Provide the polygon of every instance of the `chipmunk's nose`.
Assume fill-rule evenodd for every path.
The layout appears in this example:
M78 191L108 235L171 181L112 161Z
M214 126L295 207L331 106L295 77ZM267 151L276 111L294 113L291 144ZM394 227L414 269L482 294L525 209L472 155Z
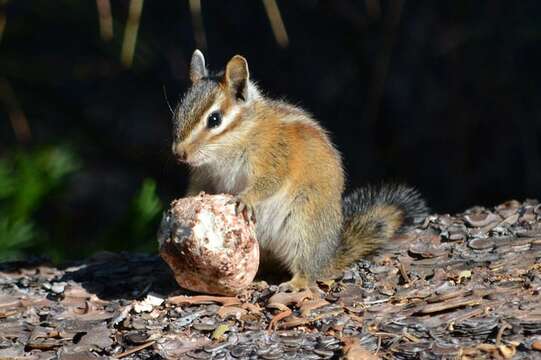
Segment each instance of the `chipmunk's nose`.
M186 162L187 158L187 152L184 146L183 146L179 144L174 144L173 147L173 152L179 162Z
M178 159L182 161L186 161L187 155L186 151L182 150L180 152L179 150L178 156L177 154Z

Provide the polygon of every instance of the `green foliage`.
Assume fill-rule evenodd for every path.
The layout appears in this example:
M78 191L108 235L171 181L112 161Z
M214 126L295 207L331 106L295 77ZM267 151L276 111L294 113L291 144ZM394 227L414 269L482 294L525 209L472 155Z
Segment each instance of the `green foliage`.
M163 208L161 202L156 193L156 184L154 180L149 179L145 179L139 192L135 197L132 204L134 218L131 220L134 222L133 227L135 232L144 232L147 224L155 220L158 215L160 215Z
M14 191L15 186L14 179L10 175L10 171L6 160L0 160L0 201L10 196Z
M29 221L25 222L19 221L12 222L9 218L2 218L0 221L0 260L13 259L19 258L22 254L22 250L31 246L36 238L36 234L33 223Z
M145 178L139 190L134 196L126 213L108 227L101 235L97 234L94 242L87 244L69 244L69 238L63 235L69 233L70 215L46 217L45 224L41 215L59 199L55 195L60 195L68 183L69 177L80 168L79 161L73 152L67 147L58 146L31 150L17 150L0 159L0 261L19 259L29 253L37 253L47 255L56 261L92 253L102 250L119 251L123 250L136 251L156 251L155 233L163 210L163 206L157 194L156 181Z
M142 184L140 189L135 195L128 210L123 218L109 229L104 236L100 248L115 251L119 251L123 250L152 252L156 251L156 243L155 239L156 231L163 210L163 206L156 192L157 185L153 179L145 179Z
M156 230L156 226L161 217L163 206L156 192L156 184L154 180L150 179L145 179L138 193L133 200L130 212L130 227L132 236L131 239L142 244L137 247L141 250L148 249L149 243L155 248L155 241L147 242L150 237L154 237Z
M27 220L32 214L54 190L59 189L65 182L67 176L75 171L79 166L78 162L73 154L69 149L60 147L53 147L44 149L29 153L25 152L18 152L14 158L13 175L14 182L18 185L14 187L13 196L12 207L9 214L17 220Z
M68 148L59 146L43 148L31 151L23 150L16 151L0 161L0 260L21 258L24 250L35 246L45 239L46 232L37 225L34 218L35 213L44 206L46 199L65 184L68 176L76 171L79 167L79 163L72 151Z

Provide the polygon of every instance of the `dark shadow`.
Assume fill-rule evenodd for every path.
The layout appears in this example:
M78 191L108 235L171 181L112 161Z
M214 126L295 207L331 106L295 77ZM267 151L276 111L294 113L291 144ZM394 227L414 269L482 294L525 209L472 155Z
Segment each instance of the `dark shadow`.
M64 268L65 273L59 281L74 281L79 283L90 293L96 294L100 298L105 300L124 299L140 299L150 292L155 293L163 297L182 294L190 294L190 292L182 290L177 284L170 269L158 255L125 253L100 253L84 261L66 264Z
M9 273L19 272L24 269L26 270L29 269L38 268L41 266L53 266L51 261L48 257L40 256L30 256L24 259L26 260L14 261L0 262L0 272Z
M78 261L57 267L67 272L58 281L74 281L81 284L89 293L95 294L102 300L127 299L141 299L149 293L154 293L163 297L183 294L188 295L195 295L200 294L181 288L176 282L172 272L165 262L158 255L125 253L114 253L102 252L84 261ZM288 272L274 262L272 267L267 264L259 269L255 282L263 280L270 284L279 284L288 280L292 277Z

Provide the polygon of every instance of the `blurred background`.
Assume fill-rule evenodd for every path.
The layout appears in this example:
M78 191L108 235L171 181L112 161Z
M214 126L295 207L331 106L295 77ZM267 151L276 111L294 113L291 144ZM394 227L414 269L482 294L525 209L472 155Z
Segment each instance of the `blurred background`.
M248 59L251 73L268 95L284 98L309 110L329 129L346 162L349 188L380 181L403 181L420 189L435 212L457 212L474 205L493 206L508 199L541 198L541 2L534 0L511 1L287 0L218 1L186 0L98 0L94 1L0 0L0 259L15 258L31 254L46 255L57 261L86 256L98 250L156 251L155 232L165 205L185 191L187 170L176 164L170 153L171 115L167 102L174 106L188 85L188 62L195 47L203 49L210 69L220 69L233 54L242 54Z

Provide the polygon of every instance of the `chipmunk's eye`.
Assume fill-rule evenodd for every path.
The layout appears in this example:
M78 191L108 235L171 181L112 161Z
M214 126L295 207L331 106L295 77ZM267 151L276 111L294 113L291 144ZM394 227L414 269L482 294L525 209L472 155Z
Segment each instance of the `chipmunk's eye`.
M221 114L219 111L215 111L208 116L207 123L207 127L209 128L213 128L217 127L221 124L222 118Z

